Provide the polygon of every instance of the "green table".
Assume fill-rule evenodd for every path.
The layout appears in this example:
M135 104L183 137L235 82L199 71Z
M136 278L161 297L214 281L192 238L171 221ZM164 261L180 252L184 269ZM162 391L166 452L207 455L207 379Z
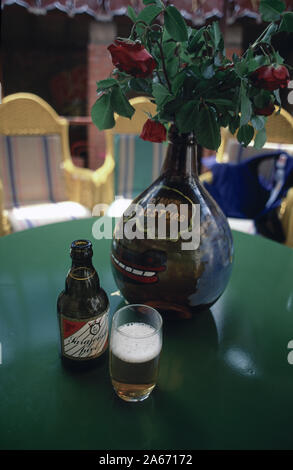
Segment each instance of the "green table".
M109 295L112 314L124 300L117 294L110 267L110 240L94 240L91 234L92 220L81 220L47 226L20 232L0 239L0 338L3 362L0 366L0 449L244 449L293 449L293 367L290 363L288 344L293 337L293 250L265 239L234 232L235 263L231 280L224 294L211 310L200 314L191 320L165 323L161 366L158 386L148 400L139 404L125 403L115 396L109 378L107 360L98 369L85 373L71 374L62 367L59 356L59 338L56 313L56 298L63 286L69 263L69 247L72 240L80 237L93 239L94 245L94 263L99 273L102 285Z

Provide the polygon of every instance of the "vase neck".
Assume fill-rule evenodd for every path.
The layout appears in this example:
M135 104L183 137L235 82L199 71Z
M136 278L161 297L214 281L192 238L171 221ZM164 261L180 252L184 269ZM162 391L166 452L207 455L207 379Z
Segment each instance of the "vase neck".
M197 146L193 134L179 134L174 128L169 131L169 142L166 156L162 167L161 174L170 177L193 178L198 178L197 163Z

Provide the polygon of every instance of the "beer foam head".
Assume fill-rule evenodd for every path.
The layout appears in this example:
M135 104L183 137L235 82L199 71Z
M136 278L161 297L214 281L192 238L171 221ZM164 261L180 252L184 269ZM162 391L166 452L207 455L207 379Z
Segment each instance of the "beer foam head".
M140 363L149 361L156 357L160 353L161 347L161 338L159 333L155 334L155 328L150 325L143 323L128 323L118 327L118 329L112 331L111 342L111 348L114 355L125 362Z

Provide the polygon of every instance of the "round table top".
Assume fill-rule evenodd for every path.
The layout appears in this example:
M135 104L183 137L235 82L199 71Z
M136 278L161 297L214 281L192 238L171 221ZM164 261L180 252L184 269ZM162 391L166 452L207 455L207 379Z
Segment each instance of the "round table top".
M0 449L245 449L292 449L293 395L293 321L293 250L264 238L234 232L235 260L231 280L224 294L210 310L199 314L190 320L164 321L162 351L158 384L149 399L141 403L125 403L116 396L109 381L108 356L98 368L87 372L69 373L61 364L59 353L59 335L56 310L56 299L63 286L70 263L69 250L71 241L78 238L90 238L93 242L94 253L93 262L98 272L101 284L109 296L112 314L123 303L113 279L110 266L110 252L111 240L95 240L92 235L93 218L51 225L12 234L0 239L0 357L1 361L0 414L1 418Z

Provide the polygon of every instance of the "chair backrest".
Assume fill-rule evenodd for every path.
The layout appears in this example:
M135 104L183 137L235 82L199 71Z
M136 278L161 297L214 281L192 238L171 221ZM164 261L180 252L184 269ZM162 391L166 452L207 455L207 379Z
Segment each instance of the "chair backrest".
M284 150L293 156L293 118L286 110L282 109L279 115L275 113L268 117L266 127L267 137L267 141L263 149L266 153L270 151L273 153L279 150ZM224 128L221 133L222 137L221 145L217 153L217 162L233 162L238 163L243 160L254 156L260 154L262 150L258 150L254 148L252 143L246 148L238 143L236 136L234 136L229 132L228 128Z
M62 167L66 160L71 160L69 147L68 128L67 120L58 116L51 106L38 96L28 93L17 93L5 97L0 105L0 179L2 180L4 196L4 204L6 208L40 202L57 202L67 199L65 183Z
M133 198L139 194L145 189L159 176L161 168L165 155L167 147L165 144L155 143L144 141L138 137L145 122L148 118L148 113L155 116L156 110L156 106L148 99L144 97L130 99L130 102L135 109L135 112L131 120L130 119L115 115L115 124L114 128L106 131L106 157L110 155L114 156L115 164L115 195L122 196L128 198Z

